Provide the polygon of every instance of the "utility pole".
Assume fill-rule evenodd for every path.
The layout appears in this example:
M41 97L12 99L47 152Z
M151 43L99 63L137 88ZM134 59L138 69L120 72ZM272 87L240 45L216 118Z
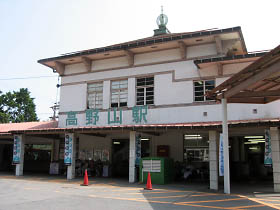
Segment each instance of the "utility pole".
M50 117L53 121L56 121L57 117L58 119L57 112L59 109L59 104L58 103L54 103L54 106L50 107L53 111L53 115L54 116Z

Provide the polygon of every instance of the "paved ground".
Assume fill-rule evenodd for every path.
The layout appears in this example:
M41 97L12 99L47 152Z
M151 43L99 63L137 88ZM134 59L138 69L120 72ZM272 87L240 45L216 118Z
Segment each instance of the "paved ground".
M142 209L146 210L195 209L258 209L262 210L275 209L280 209L280 194L265 192L245 193L226 195L220 192L215 192L208 190L206 185L164 185L166 186L153 185L153 191L148 191L143 189L144 185L136 184L129 184L125 181L106 179L97 179L91 180L89 186L80 186L82 180L80 179L69 182L63 178L57 177L45 177L27 176L19 178L12 176L5 176L0 174L0 210L31 210L29 209L47 210L76 210L80 209L84 210L91 209L106 210L104 209L121 210L135 210Z

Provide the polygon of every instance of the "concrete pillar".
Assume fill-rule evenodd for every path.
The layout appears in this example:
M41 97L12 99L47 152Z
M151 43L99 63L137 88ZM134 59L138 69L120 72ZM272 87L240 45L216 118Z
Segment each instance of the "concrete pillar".
M54 140L53 143L53 161L58 161L59 159L59 142L60 144L59 140Z
M24 160L24 156L25 140L25 136L23 135L14 135L14 141L16 141L16 139L20 142L16 144L18 145L17 149L16 149L18 154L19 160L20 161L16 162L16 168L15 175L18 176L22 176L23 174ZM13 163L15 159L15 154L13 157ZM14 142L14 153L15 151L15 145L16 145Z
M134 107L136 102L135 100L136 96L136 79L134 78L128 78L128 99L127 106L130 107Z
M227 100L223 98L222 101L222 123L223 137L223 141L224 159L224 193L229 194L230 194L230 182L229 165L229 151L228 144L229 146L228 139L228 133L227 114Z
M129 148L129 183L134 183L136 180L136 169L135 165L136 155L136 132L134 131L130 131Z
M110 80L107 80L103 82L103 109L107 109L110 108L110 95L111 91Z
M280 192L280 140L279 129L276 127L271 127L270 130L271 141L272 157L273 173L274 187L274 191L276 192Z
M65 150L66 152L66 147L69 146L69 158L71 158L71 165L70 163L67 167L67 180L70 180L75 178L75 171L76 149L76 142L75 135L72 133L66 133L65 136L66 136L65 141ZM67 138L67 134L69 137L69 143L68 146L66 142Z
M210 179L210 189L217 190L218 190L218 152L218 148L219 136L217 131L209 131L209 161Z

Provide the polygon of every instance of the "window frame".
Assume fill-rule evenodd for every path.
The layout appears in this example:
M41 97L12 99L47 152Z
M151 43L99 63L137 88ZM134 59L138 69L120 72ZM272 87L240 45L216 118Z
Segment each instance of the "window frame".
M155 91L154 87L155 89L154 82L155 78L154 75L148 75L150 76L145 76L134 78L136 79L135 82L135 105L137 106L154 105L155 101ZM145 85L138 86L138 81L136 80L141 79L145 79L145 84L147 78L153 78L153 83L152 85L148 85L144 84ZM143 88L144 90L144 100L143 98L144 103L142 104L138 104L138 97L137 92L138 94L138 89L142 89ZM151 101L152 100L147 100L147 88L151 88L152 86L153 90L153 94L152 95L153 97L152 102L154 103L148 103L147 105L147 101Z
M125 79L111 80L110 83L110 108L116 108L127 107L128 105L128 80L127 78ZM122 81L126 81L126 88L119 88L121 87L114 89L113 88L113 82L120 82ZM124 106L120 106L121 104L120 99L122 98L119 96L123 95L120 93L123 91L126 90L126 103L125 101L126 105ZM112 99L113 93L118 93L118 98L117 96L118 100L118 106L112 106ZM120 86L121 86L121 83L117 84ZM123 101L122 103L124 103Z
M102 80L101 82L97 82L87 83L87 109L103 109L103 98L104 84ZM94 84L101 84L101 85L97 87L102 87L102 90L100 91L89 91L89 86ZM94 107L90 107L89 100L89 95L92 94L94 93L95 99ZM101 92L102 100L97 100L97 96L99 92L99 95ZM98 104L96 103L97 101L101 101L101 104ZM100 107L97 107L97 105L100 105Z
M208 81L212 81L211 82L213 81L214 85L213 83L213 88L212 88L213 90L216 86L216 82L215 79L207 79L203 80L194 80L193 83L193 101L196 102L201 102L214 101L214 99L207 99L207 96L205 95L206 91L206 87L205 83ZM197 82L203 82L203 96L197 96L196 98L196 92L202 92L200 91L196 91L195 88L196 88L195 83ZM202 101L198 101L195 99L199 97L203 97L203 100Z

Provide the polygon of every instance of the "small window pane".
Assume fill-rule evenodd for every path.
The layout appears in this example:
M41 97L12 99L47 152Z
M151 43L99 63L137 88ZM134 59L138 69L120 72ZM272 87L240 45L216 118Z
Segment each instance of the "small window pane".
M148 96L147 95L146 100L153 100L154 97L152 96Z
M203 86L203 81L197 81L199 82L194 82L194 83L196 87L199 86Z
M144 92L142 93L137 93L137 96L143 96L144 98Z
M195 97L195 101L204 101L204 97Z
M195 96L203 96L204 94L204 92L195 92Z
M154 95L154 86L153 88L154 82L154 77L147 77L145 78L137 78L136 83L136 104L139 105L153 104L154 103L153 99Z
M214 80L208 80L210 81L205 81L205 85L208 86L206 85L214 86Z
M118 103L111 103L111 107L118 107Z
M88 90L88 98L87 96L88 102L88 107L91 108L102 108L103 92L103 82L99 82L101 83L94 83L88 84L87 88Z
M137 105L144 105L144 101L137 101Z
M121 102L120 105L120 107L126 107L127 106L127 102Z
M211 90L214 89L215 85L215 80L209 80L205 81L195 81L194 84L194 100L197 101L202 101L213 100L208 97L205 96L206 92Z
M195 87L195 91L203 91L203 86L197 86L199 87Z
M112 88L111 95L111 107L114 107L127 106L127 99L128 91L127 93L128 84L128 80L121 80L117 81L112 81L111 84L111 90Z

